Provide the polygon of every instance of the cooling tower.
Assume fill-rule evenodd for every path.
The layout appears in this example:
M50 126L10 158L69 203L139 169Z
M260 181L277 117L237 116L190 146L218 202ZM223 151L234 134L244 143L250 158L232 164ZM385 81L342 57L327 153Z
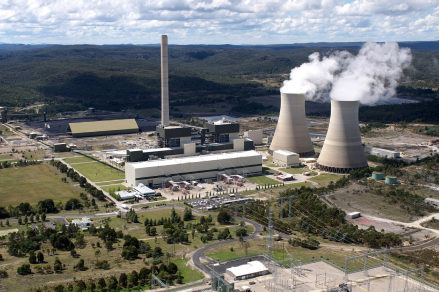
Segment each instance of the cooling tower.
M300 155L300 157L305 157L312 156L315 154L309 133L305 113L305 94L291 94L281 93L281 106L279 118L275 133L270 147L270 151L283 150L291 151Z
M168 75L168 39L167 35L162 35L161 38L161 125L164 127L169 125L169 98Z
M368 165L363 148L359 126L358 117L359 101L341 101L331 100L331 116L326 138L321 152L317 162L317 167L321 170L338 173L348 173L352 170L360 169L368 167Z

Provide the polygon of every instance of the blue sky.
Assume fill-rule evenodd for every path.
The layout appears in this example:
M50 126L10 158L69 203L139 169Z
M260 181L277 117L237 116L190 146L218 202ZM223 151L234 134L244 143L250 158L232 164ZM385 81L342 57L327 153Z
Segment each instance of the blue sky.
M270 1L258 0L208 0L204 1L184 0L69 0L0 0L0 42L32 44L42 43L71 44L141 44L158 43L162 34L168 34L170 44L281 44L315 42L386 41L418 41L439 40L439 0L274 0Z

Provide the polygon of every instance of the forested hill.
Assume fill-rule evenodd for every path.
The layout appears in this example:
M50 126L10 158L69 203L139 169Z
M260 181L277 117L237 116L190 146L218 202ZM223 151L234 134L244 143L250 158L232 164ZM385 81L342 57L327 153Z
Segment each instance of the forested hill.
M105 46L79 45L68 46L50 45L32 46L0 44L0 106L16 107L29 105L37 101L44 101L50 105L49 112L81 109L92 106L101 109L118 110L132 108L143 108L160 107L160 48L156 46L109 45ZM279 86L293 68L307 61L310 54L317 51L323 54L329 54L341 46L355 54L361 43L330 44L329 43L313 44L258 46L204 46L200 45L184 46L169 46L170 93L171 105L187 105L225 101L238 104L251 101L251 97L279 93ZM404 92L410 94L416 88L425 90L438 88L439 78L437 42L406 43L415 49L413 67L405 72L411 82L404 83ZM435 98L437 92L429 90L427 96Z

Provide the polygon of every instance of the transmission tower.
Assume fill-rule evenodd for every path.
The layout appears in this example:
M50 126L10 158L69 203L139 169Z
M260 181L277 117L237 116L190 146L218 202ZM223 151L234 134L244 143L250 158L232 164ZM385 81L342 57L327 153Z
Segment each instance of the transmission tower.
M273 249L274 245L273 234L273 209L271 206L269 209L268 232L268 236L266 242L267 249L267 253L271 261L272 259L273 261Z

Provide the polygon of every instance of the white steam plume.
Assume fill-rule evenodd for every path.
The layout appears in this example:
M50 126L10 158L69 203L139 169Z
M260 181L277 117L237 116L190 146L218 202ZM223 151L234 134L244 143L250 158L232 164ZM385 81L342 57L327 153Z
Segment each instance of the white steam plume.
M403 74L403 69L407 68L410 64L412 58L410 48L399 48L398 43L390 43L378 44L369 42L364 45L357 55L353 55L346 51L338 51L327 57L323 57L321 61L319 53L314 53L308 57L311 61L293 69L290 74L290 80L285 81L283 86L280 92L287 93L307 93L307 100L320 101L329 101L329 97L334 100L355 101L359 101L364 104L373 104L380 100L387 99L395 95L398 80Z

